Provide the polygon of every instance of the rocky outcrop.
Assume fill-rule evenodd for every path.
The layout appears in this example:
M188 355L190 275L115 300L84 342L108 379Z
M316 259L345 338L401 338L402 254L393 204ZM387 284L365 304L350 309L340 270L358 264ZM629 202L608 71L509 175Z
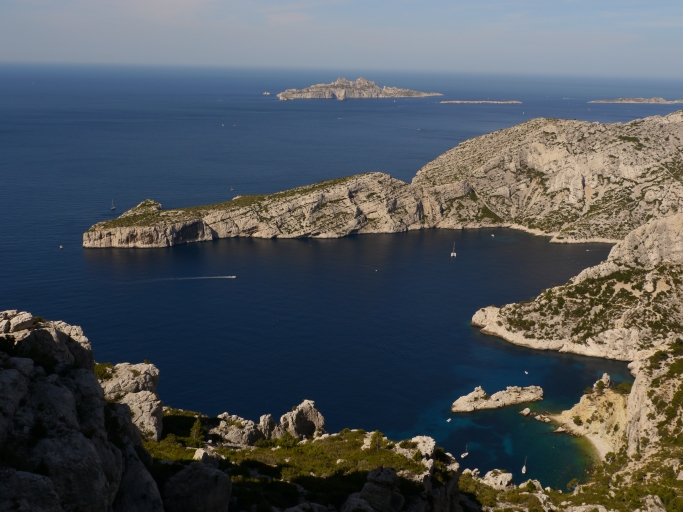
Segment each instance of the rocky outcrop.
M551 415L550 418L561 425L562 431L572 434L588 438L596 448L603 461L607 453L618 453L625 444L625 436L627 420L628 395L616 392L610 389L609 375L605 374L593 387L591 393L587 393L572 408L557 415Z
M505 390L497 392L490 396L479 386L470 393L459 398L451 405L451 412L471 412L477 410L492 409L496 409L511 405L543 400L543 391L541 387L537 386L522 387L512 386L508 386Z
M106 401L126 404L130 409L133 422L140 430L145 437L149 437L156 440L160 439L163 426L163 404L157 393L157 387L159 379L159 370L151 363L132 364L128 363L121 363L114 366L106 365L98 365L99 381L103 389Z
M355 81L350 81L344 78L340 78L329 84L317 84L301 90L293 89L289 89L276 95L280 100L284 101L298 99L335 99L340 100L365 98L398 98L421 97L440 96L443 94L437 93L428 93L406 89L385 86L381 88L374 82L361 77Z
M488 472L481 480L482 483L497 490L506 490L513 489L516 487L513 481L513 476L508 472L496 469Z
M284 434L289 434L300 440L317 438L325 434L324 425L326 421L312 400L304 400L303 402L281 417L280 421L277 425L270 414L262 415L258 424L254 422L235 415L231 415L226 412L218 415L219 425L210 430L210 434L219 436L223 442L239 446L249 446L261 439L281 438Z
M652 218L664 218L683 210L683 156L683 111L662 117L655 116L626 123L604 124L541 118L463 142L420 169L410 185L382 173L371 173L328 181L269 195L241 196L225 203L164 211L159 204L149 199L116 219L99 223L83 234L83 246L93 248L119 247L151 248L240 236L271 238L319 237L328 238L367 233L390 233L426 228L464 229L491 226L509 227L552 237L553 242L618 241Z
M683 103L683 100L667 100L663 98L659 97L654 97L650 98L620 98L609 100L593 100L588 103L612 103L635 104L674 104Z
M5 311L1 315L16 327L0 338L0 450L3 468L0 477L0 488L9 488L9 492L0 492L0 511L28 507L32 510L87 510L91 511L162 510L160 493L141 459L149 458L142 446L139 433L131 422L127 405L107 404L103 392L93 373L93 358L90 344L79 329L60 322L41 322L36 325L14 311Z

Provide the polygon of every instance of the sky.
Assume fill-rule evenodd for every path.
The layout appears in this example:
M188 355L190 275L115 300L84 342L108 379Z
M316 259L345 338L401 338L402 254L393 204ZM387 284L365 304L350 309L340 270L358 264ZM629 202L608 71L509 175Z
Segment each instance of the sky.
M49 63L218 66L267 68L348 69L539 74L683 78L683 2L677 0L269 0L0 0L0 63Z

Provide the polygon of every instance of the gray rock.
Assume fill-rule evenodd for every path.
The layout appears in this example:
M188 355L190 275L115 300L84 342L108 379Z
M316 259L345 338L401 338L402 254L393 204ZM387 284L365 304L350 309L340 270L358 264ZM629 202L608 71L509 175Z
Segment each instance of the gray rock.
M101 381L105 397L109 399L113 399L118 395L124 395L128 393L135 393L146 391L156 394L160 375L158 368L152 364L143 363L137 364L121 363L114 366L111 379Z
M140 459L135 449L131 444L127 444L123 451L123 471L120 485L113 504L113 512L164 512L163 503L156 483Z
M199 462L201 462L215 468L219 468L219 461L208 452L202 448L196 450L193 459Z
M210 434L218 435L226 442L242 446L249 446L254 444L257 440L265 438L264 434L260 428L260 425L256 425L253 421L245 419L235 415L230 415L226 412L217 416L221 421L218 426L210 430Z
M119 402L129 406L133 423L136 425L144 437L150 437L156 440L160 440L163 424L163 404L158 398L156 394L149 391L140 391L126 394Z
M229 476L223 472L202 463L192 463L169 479L165 484L164 497L164 508L166 512L227 512L232 488L232 484Z
M398 491L398 476L393 468L388 468L380 467L368 473L368 481L364 486L360 494L362 499L368 502L372 508L378 512L398 512L403 506L405 499Z
M25 312L21 312L11 318L9 332L15 332L23 330L30 328L33 324L33 316L29 313Z
M31 473L2 468L0 472L0 511L53 512L64 512L52 482L48 477Z
M356 511L375 512L371 505L366 500L361 497L361 493L352 493L347 499L343 505L342 504L341 512L352 512Z
M487 473L486 473L482 480L483 483L495 489L500 490L506 490L515 488L512 474L498 470L493 470Z
M325 422L324 418L320 412L315 406L314 402L310 400L305 400L291 412L285 414L281 417L280 422L275 429L273 433L273 437L280 438L287 432L300 439L316 437L325 433L324 426Z

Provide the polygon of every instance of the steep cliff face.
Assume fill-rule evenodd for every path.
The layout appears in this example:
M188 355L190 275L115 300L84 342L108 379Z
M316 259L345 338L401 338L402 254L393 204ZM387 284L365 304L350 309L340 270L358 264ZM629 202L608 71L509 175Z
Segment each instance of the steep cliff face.
M513 227L541 235L552 235L554 242L617 241L652 218L661 218L683 211L683 111L663 117L654 116L623 125L580 122L541 118L464 142L419 170L411 185L381 173L371 173L333 180L269 195L244 196L219 204L163 211L158 203L148 200L114 220L98 223L83 235L83 247L159 247L238 236L271 237L340 237L357 233L390 233L432 227L457 229L490 226Z

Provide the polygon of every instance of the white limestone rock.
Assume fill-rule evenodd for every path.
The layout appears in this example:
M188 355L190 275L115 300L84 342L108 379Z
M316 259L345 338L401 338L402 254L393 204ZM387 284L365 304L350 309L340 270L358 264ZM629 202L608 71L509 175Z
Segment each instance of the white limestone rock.
M512 474L506 472L498 469L487 472L481 480L481 482L497 490L507 490L514 489L515 487Z
M485 392L481 386L477 386L473 392L461 397L454 402L451 408L451 412L471 412L476 410L493 409L501 408L506 406L542 400L543 398L543 391L541 387L537 386L520 387L514 386L508 386L505 390L497 392L490 396Z
M280 422L275 428L273 432L273 437L280 438L287 432L299 439L310 439L319 436L325 433L324 426L325 422L324 418L320 412L315 406L314 402L310 400L304 400L302 403L295 407L293 411L285 414L281 417Z
M138 427L144 436L159 440L161 437L163 422L163 404L156 394L149 391L126 393L118 402L129 406L133 423Z
M21 312L12 317L10 321L10 332L15 332L23 330L30 328L33 324L33 317L30 313L26 312Z

